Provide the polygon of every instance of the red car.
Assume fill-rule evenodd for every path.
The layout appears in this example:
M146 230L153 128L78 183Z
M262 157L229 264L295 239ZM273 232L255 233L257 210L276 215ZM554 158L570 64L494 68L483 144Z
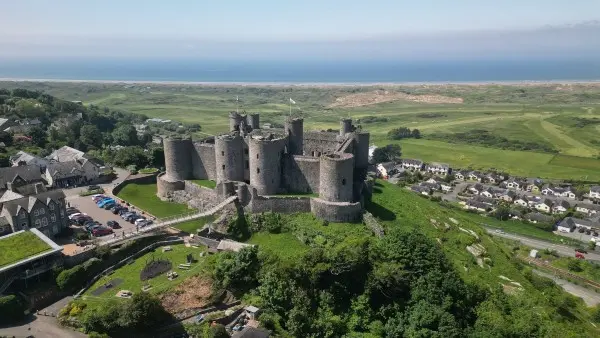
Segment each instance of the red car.
M582 253L578 252L576 252L575 257L579 259L585 259L585 257Z
M114 232L113 231L113 230L109 228L100 227L102 228L97 228L92 230L92 235L96 237L108 235Z

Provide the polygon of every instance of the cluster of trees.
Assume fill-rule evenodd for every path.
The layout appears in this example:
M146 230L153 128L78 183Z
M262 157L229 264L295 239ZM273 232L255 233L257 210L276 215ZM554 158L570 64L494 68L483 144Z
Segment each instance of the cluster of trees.
M388 337L511 337L560 335L565 333L558 322L553 322L552 316L532 311L537 305L527 294L507 295L499 287L483 288L465 283L458 275L440 248L423 234L392 228L380 239L350 236L326 247L314 246L302 256L290 261L263 254L256 248L246 248L237 253L228 253L219 257L216 263L214 278L217 285L239 294L250 293L254 303L265 310L259 319L263 325L278 334L288 334L294 337L330 337L353 336ZM551 283L543 286L548 293L557 296L552 301L558 312L573 305L573 298L564 294ZM545 282L532 274L528 277L539 283Z
M433 134L429 136L432 138L437 139L452 143L460 143L473 144L487 147L491 147L512 150L537 151L551 153L558 153L558 151L548 144L530 141L524 141L520 140L508 139L502 136L495 135L486 130L477 129L464 132L445 134Z
M373 163L380 163L394 161L398 161L402 154L400 145L396 144L388 144L387 146L381 147L376 148L373 153L372 160Z
M588 118L574 117L572 120L573 125L578 128L583 128L589 125L593 126L594 125L600 124L600 119L594 118Z
M0 325L9 324L19 320L24 317L24 312L26 308L24 303L18 296L14 295L6 295L4 296L0 296Z
M394 140L398 140L406 138L414 138L418 139L421 138L421 134L419 130L420 129L411 129L404 127L401 127L390 130L387 135L389 139Z

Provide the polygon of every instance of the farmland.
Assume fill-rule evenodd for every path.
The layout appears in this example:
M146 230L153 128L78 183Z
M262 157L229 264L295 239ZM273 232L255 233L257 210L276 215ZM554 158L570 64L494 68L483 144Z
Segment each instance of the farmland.
M293 98L292 114L304 117L306 130L338 128L340 116L361 120L362 129L368 130L374 143L380 145L391 143L386 136L389 129L401 127L420 130L423 138L394 141L402 145L405 157L419 158L428 161L446 162L455 167L494 168L518 175L555 179L600 180L600 143L597 139L600 126L600 84L445 85L383 86L360 87L310 86L202 86L198 85L71 83L0 83L0 87L38 89L63 98L164 119L201 124L202 131L195 134L195 138L226 131L228 127L228 112L237 109L261 113L261 123L282 124L285 116L289 114L289 97ZM496 144L469 142L454 135L482 130L496 139L504 139L503 143Z

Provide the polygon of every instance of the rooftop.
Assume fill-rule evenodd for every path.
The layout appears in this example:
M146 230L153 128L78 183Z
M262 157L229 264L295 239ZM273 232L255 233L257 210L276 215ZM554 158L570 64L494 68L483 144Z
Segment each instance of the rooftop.
M29 231L21 231L10 234L6 236L0 237L0 251L3 255L0 255L0 272L30 261L62 250L62 248L56 244L36 229L32 229Z

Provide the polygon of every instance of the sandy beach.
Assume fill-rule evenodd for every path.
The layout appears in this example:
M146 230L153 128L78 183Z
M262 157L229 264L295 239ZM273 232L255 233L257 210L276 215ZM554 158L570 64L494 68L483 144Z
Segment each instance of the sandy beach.
M165 81L143 80L96 80L74 79L9 78L0 78L0 82L26 82L49 83L80 83L103 84L144 85L178 86L183 85L220 87L239 86L262 87L311 87L320 88L343 87L384 87L407 86L480 86L497 85L520 86L559 85L585 85L600 86L600 80L561 80L539 81L511 81L455 82L296 82L207 82L185 81Z

